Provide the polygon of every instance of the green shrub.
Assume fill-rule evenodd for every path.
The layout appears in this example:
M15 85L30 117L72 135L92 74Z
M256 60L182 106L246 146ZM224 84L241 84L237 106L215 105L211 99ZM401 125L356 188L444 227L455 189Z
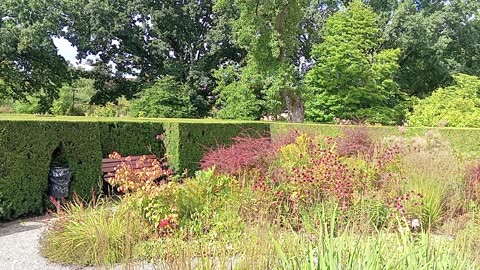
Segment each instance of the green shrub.
M94 81L90 79L86 79L82 78L74 82L70 85L65 85L60 88L59 93L59 97L53 101L51 110L53 114L60 115L85 115L85 112L82 107L83 104L88 104L95 93L94 85Z
M361 1L352 1L348 7L335 13L326 20L323 29L324 41L312 47L312 56L317 63L306 73L305 80L307 91L305 105L305 118L311 121L324 122L331 122L336 117L343 119L363 119L371 123L395 124L402 119L401 102L404 98L404 94L400 90L393 78L399 67L398 61L400 54L400 49L388 48L382 48L381 31L378 22L378 16L371 7Z
M13 105L14 109L16 113L29 114L40 113L41 111L40 98L32 96L27 96L25 101L15 101Z
M170 76L166 76L157 82L152 86L144 90L139 94L137 99L131 101L130 114L135 117L151 117L174 118L182 118L191 117L193 114L193 106L190 98L191 94L187 85L182 85L176 82L174 78Z
M108 102L104 105L98 106L95 107L93 114L93 116L102 117L116 117L117 115L117 109L116 105L110 102Z
M409 124L416 126L430 126L447 125L453 127L480 127L480 78L463 74L459 74L452 76L457 84L444 88L440 88L434 91L431 96L419 101L414 107L413 113L408 118Z
M259 119L264 110L265 102L259 99L260 94L259 83L254 80L252 81L247 81L248 74L244 74L247 70L245 69L240 72L231 65L226 66L228 67L218 69L214 72L214 76L217 80L218 84L214 91L218 95L218 99L216 102L216 117L223 119L233 119L252 120ZM258 77L252 76L249 77L255 77L258 81Z

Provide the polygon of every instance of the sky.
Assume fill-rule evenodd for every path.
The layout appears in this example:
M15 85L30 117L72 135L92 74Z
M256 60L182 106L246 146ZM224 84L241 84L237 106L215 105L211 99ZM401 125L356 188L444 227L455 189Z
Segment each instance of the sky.
M56 47L57 47L58 51L57 53L63 57L71 64L76 67L82 67L88 70L92 69L92 67L87 64L85 60L80 63L75 57L77 56L78 52L76 47L72 46L72 44L67 40L63 38L53 38L53 42ZM87 57L93 59L95 58L93 57Z

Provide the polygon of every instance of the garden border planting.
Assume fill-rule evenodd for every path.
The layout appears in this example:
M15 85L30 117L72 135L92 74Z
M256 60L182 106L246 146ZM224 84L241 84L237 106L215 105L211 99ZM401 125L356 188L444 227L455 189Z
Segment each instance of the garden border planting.
M101 160L115 150L123 156L148 154L152 153L160 156L165 153L172 168L178 173L182 173L186 170L191 175L199 166L199 162L204 152L221 144L230 144L233 137L247 131L250 135L258 136L270 133L273 138L291 128L326 136L333 136L341 133L343 127L334 125L274 123L270 122L173 119L92 118L86 117L57 117L14 115L2 115L0 119L0 219L16 218L22 216L44 213L48 202L46 192L52 152L60 145L64 147L73 178L70 189L70 196L75 192L87 200L91 195L92 190L98 190L101 186ZM403 135L409 137L423 135L429 130L434 129L451 144L452 148L463 155L475 157L480 156L480 129L468 128L425 128L409 127L405 128L373 126L368 128L374 137L397 136Z

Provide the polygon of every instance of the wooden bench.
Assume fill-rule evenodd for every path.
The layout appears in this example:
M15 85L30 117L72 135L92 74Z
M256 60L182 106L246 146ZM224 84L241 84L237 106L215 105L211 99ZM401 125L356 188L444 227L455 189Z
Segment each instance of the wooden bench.
M102 168L103 180L109 184L108 180L115 177L115 172L117 167L123 162L128 165L135 169L139 169L152 167L152 161L158 158L154 155L145 155L141 156L133 156L123 157L119 159L114 159L106 158L102 159ZM137 161L144 156L145 161L140 165L142 166L138 166Z

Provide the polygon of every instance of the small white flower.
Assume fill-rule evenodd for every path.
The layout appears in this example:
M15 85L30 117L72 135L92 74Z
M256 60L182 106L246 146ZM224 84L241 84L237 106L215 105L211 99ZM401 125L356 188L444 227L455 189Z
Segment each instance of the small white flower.
M420 221L417 219L412 219L410 222L411 227L413 228L417 228L421 226Z

